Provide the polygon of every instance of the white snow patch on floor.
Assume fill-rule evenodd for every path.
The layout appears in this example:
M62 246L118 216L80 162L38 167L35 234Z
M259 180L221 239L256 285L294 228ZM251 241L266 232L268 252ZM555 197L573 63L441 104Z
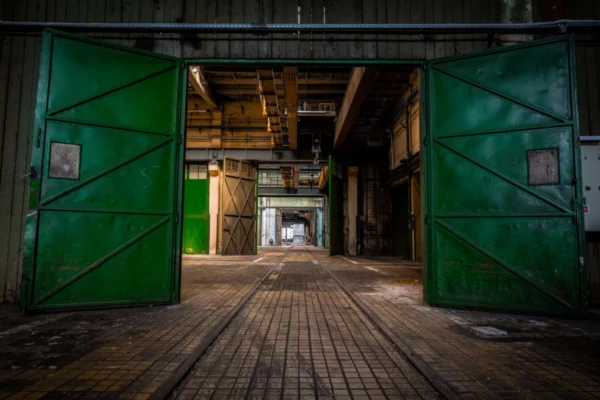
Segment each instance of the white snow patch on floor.
M364 266L365 269L373 271L384 275L388 275L388 274L377 269L373 267L368 266Z
M475 326L469 328L481 335L488 336L505 336L508 334L506 331L492 327L486 326Z
M455 323L459 325L468 325L470 322L464 319L457 316L451 315L446 315L446 317Z
M545 327L549 326L548 324L541 321L533 320L529 320L529 323L533 326Z
M375 292L365 292L366 295L396 304L414 305L418 305L422 304L422 289L421 285L410 285L404 284L400 285L394 284L380 284L375 287Z

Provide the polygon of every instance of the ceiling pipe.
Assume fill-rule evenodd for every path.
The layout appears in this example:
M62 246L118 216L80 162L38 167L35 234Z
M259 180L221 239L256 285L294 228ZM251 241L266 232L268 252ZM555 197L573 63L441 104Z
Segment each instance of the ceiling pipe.
M47 22L0 21L0 32L18 32L41 31L48 28L76 32L195 32L232 33L251 32L249 33L281 32L298 33L303 32L356 34L356 30L368 33L386 33L403 35L449 33L553 33L580 32L595 32L600 31L600 20L578 20L562 19L557 21L526 23L511 23L411 24L275 24L253 23L115 23Z
M299 109L297 112L298 116L309 117L335 117L337 112L333 111L311 110L305 110Z

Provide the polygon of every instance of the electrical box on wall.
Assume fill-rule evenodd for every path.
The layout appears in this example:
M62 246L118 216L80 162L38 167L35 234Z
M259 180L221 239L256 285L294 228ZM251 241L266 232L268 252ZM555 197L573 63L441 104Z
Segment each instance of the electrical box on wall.
M581 156L583 188L583 194L585 201L584 213L585 227L585 231L600 231L600 145L581 145Z

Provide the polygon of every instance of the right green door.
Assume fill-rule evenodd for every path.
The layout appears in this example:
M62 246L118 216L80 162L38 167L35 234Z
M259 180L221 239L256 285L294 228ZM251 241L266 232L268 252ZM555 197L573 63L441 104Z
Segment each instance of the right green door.
M425 110L426 133L424 140L426 251L426 274L425 299L432 305L547 313L575 316L584 315L587 310L582 216L582 199L579 168L578 131L573 39L565 37L509 46L480 53L435 60L426 64L424 81L427 91Z

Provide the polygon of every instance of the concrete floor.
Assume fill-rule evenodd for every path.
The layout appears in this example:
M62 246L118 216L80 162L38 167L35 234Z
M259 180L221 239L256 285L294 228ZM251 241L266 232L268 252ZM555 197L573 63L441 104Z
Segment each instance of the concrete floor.
M600 318L594 312L587 321L433 308L422 305L421 265L392 259L327 257L327 252L310 247L261 248L258 256L221 257L186 256L183 267L182 303L178 305L23 316L14 306L0 306L0 398L182 398L439 398L549 398L572 399L600 397Z

